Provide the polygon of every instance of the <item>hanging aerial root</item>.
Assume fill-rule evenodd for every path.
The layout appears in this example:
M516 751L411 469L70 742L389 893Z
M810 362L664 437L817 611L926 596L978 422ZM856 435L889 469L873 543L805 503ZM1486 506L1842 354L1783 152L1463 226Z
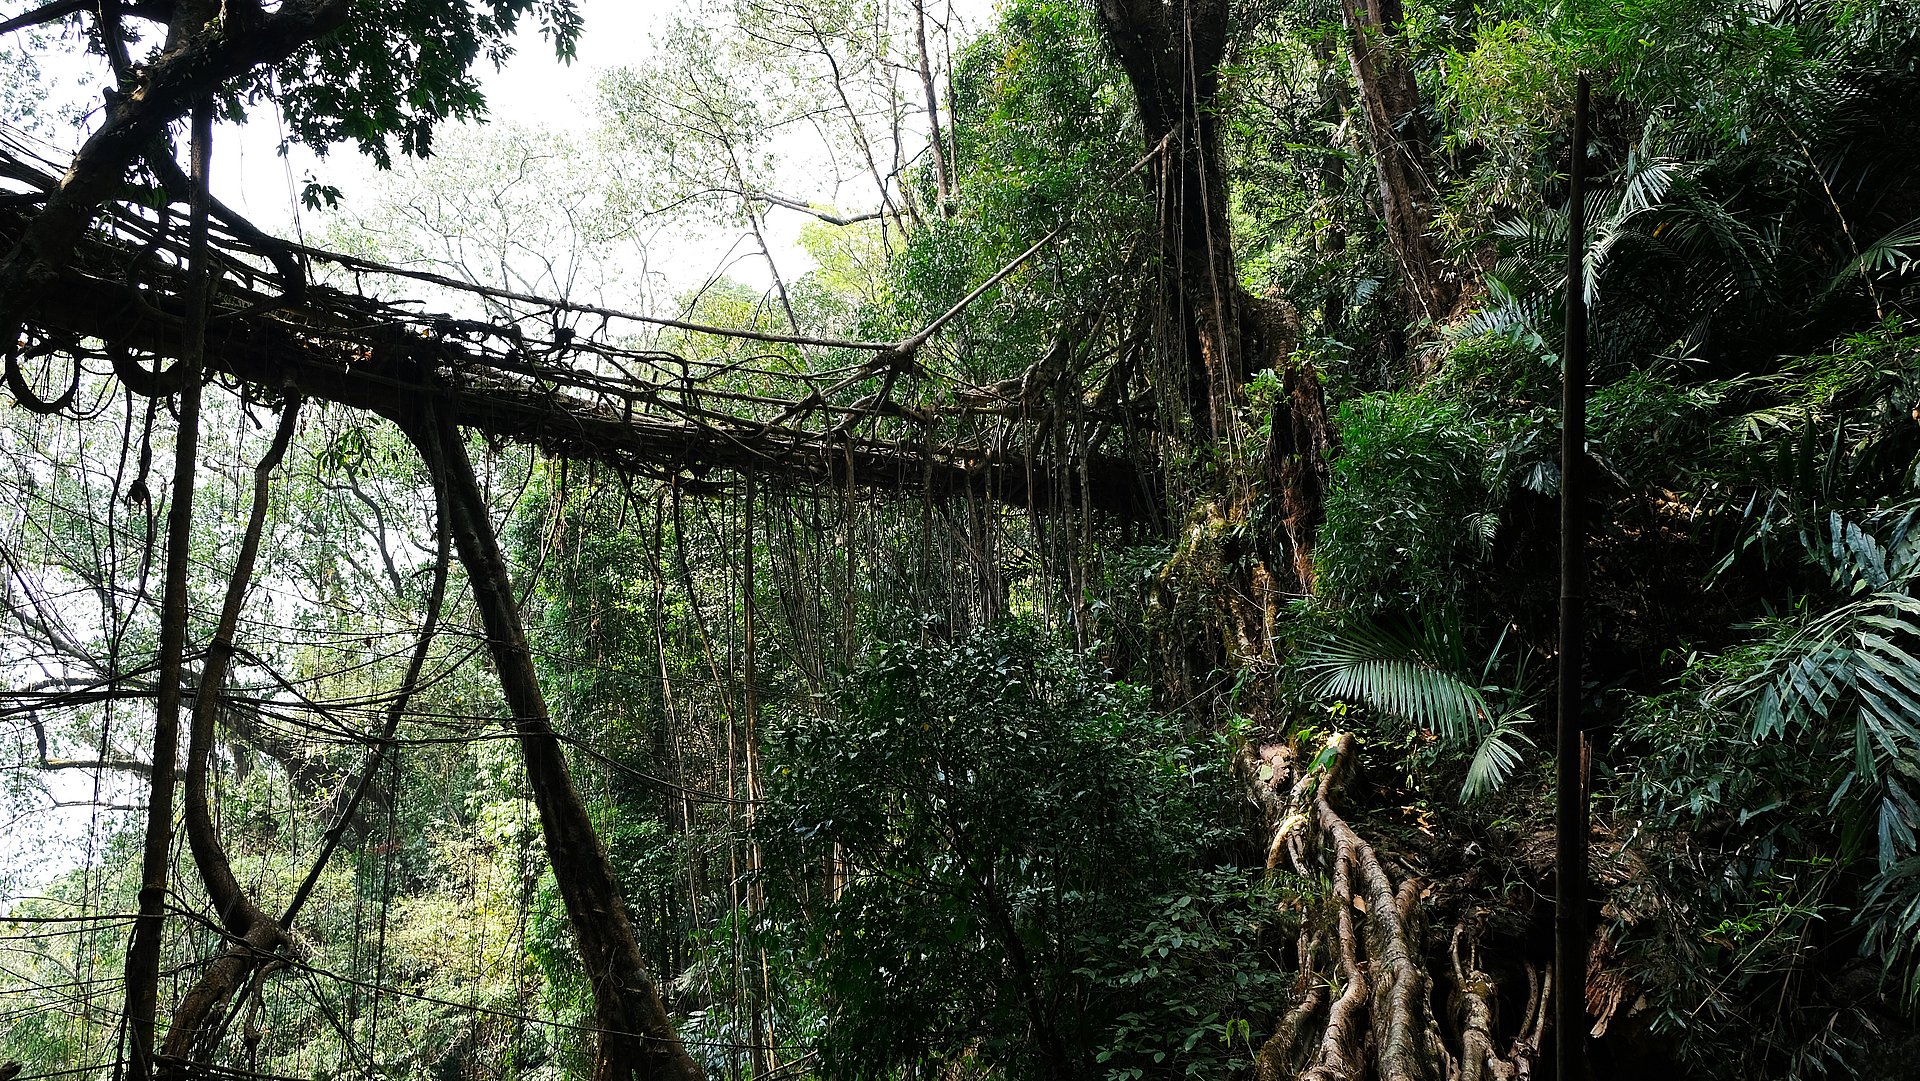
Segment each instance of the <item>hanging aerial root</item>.
M369 790L384 750L390 746L420 678L440 620L451 555L450 537L443 523L438 529L435 569L425 615L401 685L388 704L387 714L359 781L304 879L278 920L268 915L237 880L212 817L208 775L215 742L214 718L234 648L233 637L251 582L267 508L270 477L284 456L293 435L301 402L296 396L287 403L271 446L256 468L252 501L241 545L212 642L204 655L192 722L184 818L192 852L227 939L227 946L195 979L174 1014L158 1064L160 1076L192 1076L213 1062L239 1011L245 1010L242 1039L249 1048L258 1042L261 994L265 979L297 947L290 929Z
M238 557L230 578L213 639L204 655L189 727L188 769L185 777L183 819L190 849L219 920L229 935L229 946L194 982L172 1019L163 1048L163 1058L184 1060L209 1055L218 1037L207 1034L224 1027L225 1006L249 979L257 956L269 956L287 942L281 928L261 910L236 877L212 816L209 776L216 738L215 720L234 648L234 634L253 576L267 510L270 478L290 445L301 406L296 397L286 405L271 445L256 467L252 499Z
M1304 931L1295 996L1255 1060L1259 1081L1298 1077L1302 1081L1482 1081L1529 1077L1544 1022L1545 991L1529 968L1530 1001L1506 1053L1498 1052L1495 979L1481 968L1477 945L1464 922L1453 930L1450 967L1440 969L1450 987L1452 1041L1442 1038L1442 1018L1434 1013L1435 980L1424 954L1423 882L1411 874L1396 875L1376 851L1335 809L1334 800L1352 769L1354 738L1336 733L1306 762L1290 748L1261 747L1256 796L1278 823L1269 846L1268 867L1326 879L1328 888L1320 929L1331 936L1330 973L1319 975L1320 942ZM1325 1011L1317 1040L1306 1030Z

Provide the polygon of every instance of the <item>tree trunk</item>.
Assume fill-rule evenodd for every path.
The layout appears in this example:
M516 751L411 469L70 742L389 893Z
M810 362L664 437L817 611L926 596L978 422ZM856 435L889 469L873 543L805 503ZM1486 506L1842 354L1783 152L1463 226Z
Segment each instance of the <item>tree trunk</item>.
M1437 251L1431 235L1432 213L1438 199L1430 176L1425 128L1421 118L1419 89L1404 57L1396 53L1402 18L1401 0L1342 0L1349 55L1365 124L1372 143L1380 198L1390 246L1398 263L1414 321L1436 323L1447 318L1458 295L1458 282Z
M407 430L446 495L448 524L469 580L522 752L551 864L575 934L595 1001L598 1026L595 1081L698 1081L703 1075L681 1043L654 982L649 976L604 848L574 784L544 700L509 575L461 433L446 413L429 404Z
M925 99L930 129L929 147L931 154L940 215L949 218L953 212L945 138L941 124L939 102L928 49L924 0L913 0L918 70Z
M270 448L257 465L249 514L216 629L203 661L191 719L183 820L192 854L220 922L232 939L226 952L197 978L172 1018L163 1049L167 1064L209 1059L224 1025L213 1024L260 963L271 958L287 938L278 924L257 906L238 882L212 819L209 780L220 695L234 649L233 638L251 580L267 509L270 476L290 443L299 412L299 400L288 401Z
M1316 375L1289 359L1295 322L1285 301L1251 298L1239 283L1230 230L1230 209L1218 119L1220 74L1231 26L1228 0L1200 0L1177 7L1164 0L1099 0L1100 24L1136 95L1159 208L1162 294L1161 351L1169 360L1161 376L1179 381L1194 426L1211 436L1214 449L1233 463L1247 381L1261 367L1280 372L1286 388L1273 419L1274 442L1266 451L1280 520L1261 524L1263 537L1241 571L1249 579L1229 595L1255 601L1230 615L1239 640L1264 654L1274 598L1311 591L1313 545L1332 440ZM1224 470L1217 478L1221 490L1201 496L1216 499L1222 515L1243 520L1254 510L1244 479ZM1175 506L1170 521L1186 516Z
M210 157L212 102L205 99L194 108L191 139L192 171L196 182L191 224L187 355L178 367L184 376L176 438L173 486L170 493L159 636L157 704L149 802L136 921L126 963L126 1015L131 1047L131 1079L145 1081L153 1077L164 910L173 832L173 794L177 765L187 620L193 496L196 478L201 398L200 370L205 348L208 287L207 179Z
M1199 0L1177 8L1161 0L1099 0L1100 24L1134 91L1151 162L1147 175L1160 210L1160 272L1166 309L1162 333L1168 355L1177 362L1173 374L1182 379L1187 407L1200 429L1220 441L1226 437L1259 343L1247 341L1246 297L1239 287L1231 244L1226 182L1222 169L1216 102L1227 37L1227 0Z

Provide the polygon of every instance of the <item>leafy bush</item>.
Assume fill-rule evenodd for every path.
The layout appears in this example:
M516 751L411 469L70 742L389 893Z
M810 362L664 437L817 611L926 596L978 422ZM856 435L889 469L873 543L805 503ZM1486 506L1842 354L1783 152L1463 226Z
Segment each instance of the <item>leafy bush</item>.
M1845 829L1822 809L1830 792L1831 766L1846 751L1829 739L1813 745L1754 739L1749 717L1712 701L1706 685L1752 669L1752 655L1741 653L1697 660L1685 682L1668 695L1632 701L1620 728L1621 744L1637 763L1620 794L1619 815L1632 826L1618 866L1626 879L1611 887L1606 912L1628 979L1645 994L1646 1026L1678 1059L1707 1078L1849 1076L1874 1023L1857 993L1839 994L1831 985L1811 994L1795 990L1823 972L1841 971L1858 942L1843 914L1862 882L1861 870L1843 857ZM1869 992L1878 973L1864 965ZM1772 1024L1743 1024L1756 1016L1773 1018Z
M1527 408L1551 405L1557 401L1559 380L1557 367L1549 359L1510 335L1488 332L1469 335L1454 343L1441 360L1429 385L1432 392L1483 411L1495 408Z
M1636 485L1672 484L1691 467L1710 459L1714 411L1719 399L1714 389L1688 385L1655 372L1633 371L1593 393L1588 409L1589 450L1617 475Z
M770 898L796 898L783 913L806 943L807 966L828 1016L820 1047L829 1076L867 1076L966 1063L1014 1078L1160 1075L1229 1076L1251 1063L1246 1037L1278 966L1257 944L1265 918L1248 873L1196 873L1221 837L1231 790L1224 752L1147 709L1143 690L1101 681L1026 630L983 631L951 645L889 644L849 681L832 716L796 716L779 726L768 747L767 859L774 873L805 882L831 867L824 897L818 884L769 891Z
M1336 417L1343 452L1334 462L1318 556L1320 589L1330 600L1371 610L1392 604L1445 607L1461 590L1460 566L1484 555L1496 530L1507 458L1499 429L1472 416L1462 404L1419 392L1368 395L1341 405Z
M1883 974L1912 980L1920 888L1914 877L1920 810L1911 794L1920 778L1920 604L1911 591L1920 569L1920 511L1906 504L1849 521L1831 513L1826 529L1808 534L1811 559L1828 574L1832 590L1805 598L1794 613L1762 623L1755 641L1717 657L1693 658L1679 688L1664 697L1636 702L1621 733L1630 747L1644 748L1623 806L1642 832L1634 850L1650 869L1642 903L1613 906L1653 1001L1655 1031L1673 1033L1678 1049L1717 1076L1802 1076L1855 1070L1879 1022L1871 995ZM1729 1020L1762 1012L1815 970L1865 987L1823 993L1764 1033L1749 1032ZM1820 954L1860 956L1855 963L1814 964Z

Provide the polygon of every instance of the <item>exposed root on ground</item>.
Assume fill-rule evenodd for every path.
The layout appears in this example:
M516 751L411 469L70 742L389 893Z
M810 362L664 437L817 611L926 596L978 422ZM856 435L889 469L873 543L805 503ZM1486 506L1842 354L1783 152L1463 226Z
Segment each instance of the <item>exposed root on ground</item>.
M1461 1049L1457 1075L1461 1081L1516 1081L1529 1077L1541 1049L1552 986L1551 967L1544 971L1529 962L1524 965L1529 987L1527 1004L1521 1015L1521 1027L1512 1040L1505 1055L1499 1054L1495 1026L1496 987L1493 978L1480 967L1479 945L1470 938L1465 920L1454 927L1449 953L1453 977L1454 1011L1459 1020Z
M1327 881L1325 907L1302 929L1294 996L1255 1059L1258 1081L1365 1081L1503 1081L1531 1076L1544 1028L1549 987L1529 965L1528 1004L1502 1050L1498 983L1482 966L1473 920L1461 919L1444 947L1431 950L1425 925L1423 882L1412 873L1397 873L1333 806L1352 768L1354 738L1336 733L1304 763L1291 747L1261 747L1255 790L1275 827L1267 867ZM1444 1015L1434 1012L1436 999L1447 1003ZM1428 964L1435 953L1446 967Z

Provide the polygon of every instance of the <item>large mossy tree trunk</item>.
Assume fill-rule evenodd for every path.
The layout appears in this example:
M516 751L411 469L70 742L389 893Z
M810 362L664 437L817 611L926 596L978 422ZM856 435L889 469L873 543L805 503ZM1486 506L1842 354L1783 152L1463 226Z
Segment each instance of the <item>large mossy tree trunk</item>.
M1221 72L1234 22L1231 0L1098 0L1099 26L1135 93L1158 213L1161 348L1168 361L1160 370L1176 381L1196 433L1206 439L1218 464L1211 491L1184 494L1195 505L1170 507L1170 521L1200 517L1242 522L1255 514L1252 485L1257 479L1275 498L1273 520L1257 523L1252 550L1223 553L1223 563L1245 568L1239 587L1222 594L1240 599L1228 616L1228 638L1240 652L1266 653L1278 597L1312 590L1312 542L1319 519L1332 441L1319 379L1290 356L1297 322L1284 300L1251 296L1242 285L1233 247L1228 181L1219 114ZM1240 417L1252 373L1271 368L1283 385L1265 448L1243 447ZM1255 460L1264 463L1263 475L1254 478L1240 467Z
M1431 229L1438 198L1432 178L1420 92L1404 52L1402 0L1342 0L1343 20L1347 33L1347 50L1364 125L1372 145L1378 192L1390 249L1398 265L1413 322L1435 324L1448 318L1460 294L1458 279L1435 244Z
M1161 0L1099 0L1100 27L1134 90L1150 162L1146 173L1159 209L1162 344L1184 378L1183 395L1197 427L1217 439L1226 438L1253 361L1264 351L1234 264L1216 103L1229 23L1228 0L1197 0L1181 7Z
M607 854L576 787L544 699L504 557L461 433L446 412L425 404L405 429L445 493L448 525L471 588L511 717L509 724L520 746L549 859L584 963L595 1006L597 1029L595 1081L699 1081L703 1075L681 1042L653 979L649 976Z

